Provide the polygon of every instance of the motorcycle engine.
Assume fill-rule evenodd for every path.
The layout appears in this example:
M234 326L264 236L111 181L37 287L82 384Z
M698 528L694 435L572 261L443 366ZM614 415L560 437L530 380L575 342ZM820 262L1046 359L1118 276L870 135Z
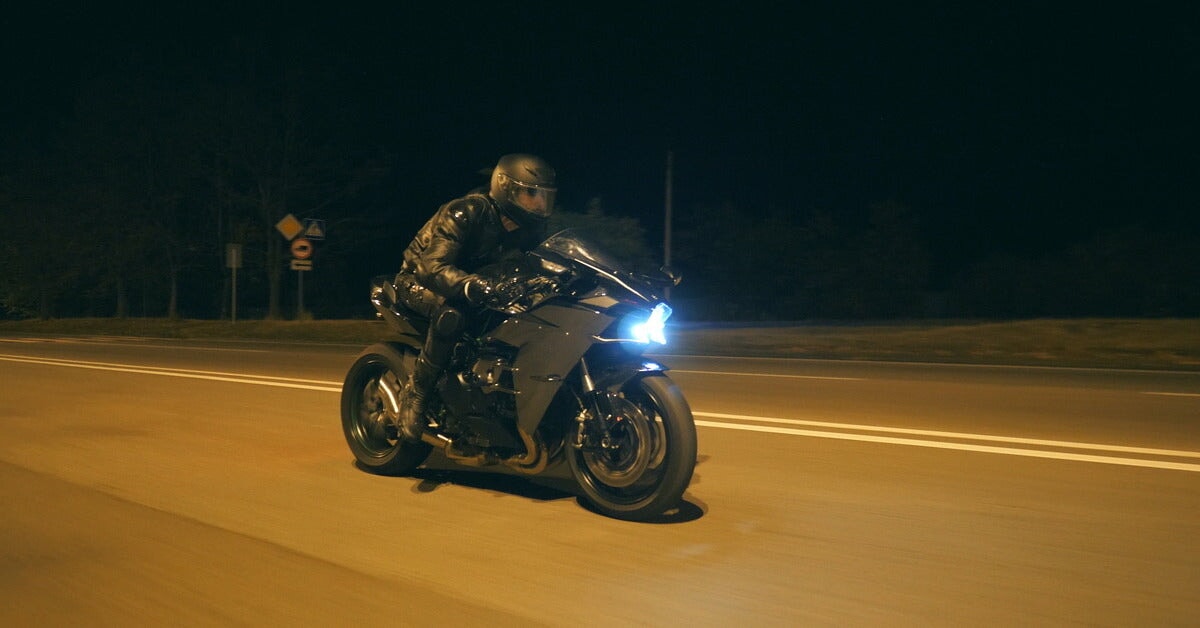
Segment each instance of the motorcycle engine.
M481 356L467 369L450 373L440 383L439 394L446 411L445 424L446 431L478 447L516 449L522 446L515 432L515 391L513 387L513 371L510 363L500 356Z

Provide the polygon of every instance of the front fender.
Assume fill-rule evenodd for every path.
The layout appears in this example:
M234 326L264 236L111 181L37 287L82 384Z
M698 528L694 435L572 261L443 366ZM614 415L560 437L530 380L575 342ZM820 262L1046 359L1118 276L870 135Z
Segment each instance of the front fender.
M616 390L624 388L629 381L649 374L660 373L665 374L669 367L656 361L642 358L610 365L598 373L593 368L593 377L598 388Z

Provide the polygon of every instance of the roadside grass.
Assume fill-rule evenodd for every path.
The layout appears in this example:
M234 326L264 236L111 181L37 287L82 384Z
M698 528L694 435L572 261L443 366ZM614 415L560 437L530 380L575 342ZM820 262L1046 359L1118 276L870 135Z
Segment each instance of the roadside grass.
M739 328L696 330L695 347L716 355L749 355L779 357L916 361L990 364L1200 370L1200 319L1038 319L1010 321L941 321L847 325L815 324L776 328Z
M1200 319L1038 319L1007 321L923 321L858 324L802 323L767 326L715 324L685 324L668 331L671 342L663 353L705 355L975 363L1021 365L1200 370ZM248 321L174 320L153 318L91 319L0 321L0 337L106 336L203 340L243 340L367 344L392 336L383 322L368 320Z
M38 336L99 336L209 340L254 340L360 344L377 341L389 334L382 321L368 320L240 320L236 322L213 320L150 318L88 318L62 319L9 321L0 321L0 336L23 334Z

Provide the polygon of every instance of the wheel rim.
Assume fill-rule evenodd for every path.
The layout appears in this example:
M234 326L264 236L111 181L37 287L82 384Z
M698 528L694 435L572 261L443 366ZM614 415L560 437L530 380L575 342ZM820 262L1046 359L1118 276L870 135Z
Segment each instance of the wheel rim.
M366 454L374 458L383 458L391 455L400 442L384 397L380 390L380 386L390 386L393 391L399 391L401 387L399 377L384 365L374 365L375 367L365 374L362 385L358 387L353 406L353 423L350 431L356 442Z
M620 419L611 432L613 446L599 451L581 451L577 453L587 472L588 482L606 501L621 504L632 504L653 495L661 479L661 472L666 453L666 436L663 422L653 407L644 408L624 398L613 398L613 411Z

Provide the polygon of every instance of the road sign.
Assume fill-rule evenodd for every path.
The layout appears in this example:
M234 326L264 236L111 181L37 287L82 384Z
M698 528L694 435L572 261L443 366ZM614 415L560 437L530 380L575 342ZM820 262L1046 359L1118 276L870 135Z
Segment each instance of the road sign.
M305 237L311 240L323 240L325 237L325 221L321 219L306 219L305 222L304 237Z
M307 260L312 256L313 250L313 245L307 238L297 238L291 242L291 252L294 258L298 260Z
M293 215L290 213L284 217L275 225L277 230L289 241L293 239L303 231L304 225Z
M290 266L291 270L302 271L307 271L312 270L313 264L313 260L303 259L292 259L290 262Z

